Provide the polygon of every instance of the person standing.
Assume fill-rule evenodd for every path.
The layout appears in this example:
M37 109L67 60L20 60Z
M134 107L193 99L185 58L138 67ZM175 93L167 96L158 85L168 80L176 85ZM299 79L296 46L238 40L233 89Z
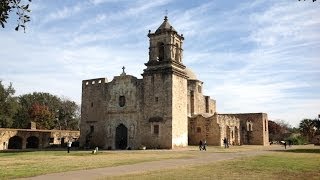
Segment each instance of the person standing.
M67 143L67 148L69 154L72 144L72 143L69 139Z
M223 140L224 146L226 149L227 147L227 141L226 136Z

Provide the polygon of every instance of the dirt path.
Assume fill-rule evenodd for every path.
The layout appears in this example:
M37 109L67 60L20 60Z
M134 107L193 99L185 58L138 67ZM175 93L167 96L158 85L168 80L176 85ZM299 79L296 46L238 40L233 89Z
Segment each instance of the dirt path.
M228 153L204 152L199 154L196 158L182 159L161 160L161 161L146 162L135 164L129 165L125 165L113 167L100 168L87 170L81 170L73 171L58 173L49 174L37 176L36 177L24 178L25 179L29 179L38 180L42 179L49 180L82 180L95 179L107 176L123 175L125 174L138 173L157 170L170 169L187 166L198 165L210 163L223 160L236 159L234 158L254 156L263 154L270 153L270 151L264 150L253 150L251 151ZM275 149L280 149L278 148L272 148Z

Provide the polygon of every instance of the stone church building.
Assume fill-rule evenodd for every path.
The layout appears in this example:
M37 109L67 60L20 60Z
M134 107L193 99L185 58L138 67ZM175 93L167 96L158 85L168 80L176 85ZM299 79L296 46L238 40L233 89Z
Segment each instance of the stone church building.
M169 149L191 145L197 145L200 140L206 140L208 145L223 145L223 138L227 138L230 144L240 145L244 144L267 145L269 140L268 135L268 121L267 114L263 113L231 114L217 114L216 109L216 101L202 94L203 88L203 82L199 80L193 72L183 64L183 35L178 33L169 23L166 16L164 21L154 33L149 31L148 35L150 43L149 48L149 58L145 65L141 79L126 74L124 70L119 76L115 76L110 82L105 78L82 80L82 96L80 134L80 146L87 147L93 147L97 146L106 149L137 149L141 147L152 148L164 148Z

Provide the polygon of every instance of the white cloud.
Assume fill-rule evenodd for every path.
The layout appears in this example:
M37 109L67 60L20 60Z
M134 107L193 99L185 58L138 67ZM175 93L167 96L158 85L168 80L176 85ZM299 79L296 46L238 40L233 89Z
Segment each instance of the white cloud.
M77 14L81 12L83 9L87 8L87 4L85 3L79 3L71 7L68 7L66 6L61 9L59 9L54 12L50 13L46 16L42 22L43 23L47 23L53 21L61 20Z
M217 111L223 113L256 112L267 112L270 119L284 119L296 125L298 121L305 117L316 116L319 110L320 93L314 90L320 88L320 68L319 55L320 42L319 27L320 21L317 15L319 8L313 4L282 1L253 1L242 3L225 4L221 1L202 3L195 1L193 6L170 0L148 1L144 0L134 1L120 1L115 9L108 6L112 3L116 4L115 0L91 0L71 6L65 4L46 10L44 4L39 3L35 19L44 19L39 29L31 27L32 31L25 34L19 34L7 32L0 34L0 54L1 58L0 78L7 82L12 81L19 95L34 91L44 91L59 95L65 95L80 103L81 95L81 80L102 77L107 77L110 81L113 76L121 74L121 66L126 66L126 72L140 78L148 58L148 39L146 35L149 28L153 31L161 24L165 9L169 9L169 21L179 33L183 33L186 39L184 45L184 63L196 72L200 80L204 81L205 93L217 100ZM75 18L76 24L69 25ZM42 18L41 13L49 15Z

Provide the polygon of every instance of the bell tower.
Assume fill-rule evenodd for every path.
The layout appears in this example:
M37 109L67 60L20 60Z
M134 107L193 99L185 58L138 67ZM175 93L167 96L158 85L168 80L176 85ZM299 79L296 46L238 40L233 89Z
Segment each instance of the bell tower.
M182 34L181 35L169 24L167 16L165 16L164 21L153 34L150 29L148 34L149 40L149 58L143 73L144 97L144 113L146 132L150 132L151 134L145 133L147 134L143 139L146 143L144 144L153 144L153 146L161 148L173 148L179 146L188 146L188 141L187 96L187 76L185 72L185 66L182 62L183 52L182 46L184 38Z
M184 69L185 67L181 66L182 64L182 59L183 51L182 46L184 38L182 34L180 36L177 32L170 24L168 21L168 19L166 15L163 22L157 30L153 33L149 30L148 36L150 40L149 51L149 60L147 64L146 63L147 66L161 64L169 64L167 63L175 64L178 68L180 64L180 68Z

